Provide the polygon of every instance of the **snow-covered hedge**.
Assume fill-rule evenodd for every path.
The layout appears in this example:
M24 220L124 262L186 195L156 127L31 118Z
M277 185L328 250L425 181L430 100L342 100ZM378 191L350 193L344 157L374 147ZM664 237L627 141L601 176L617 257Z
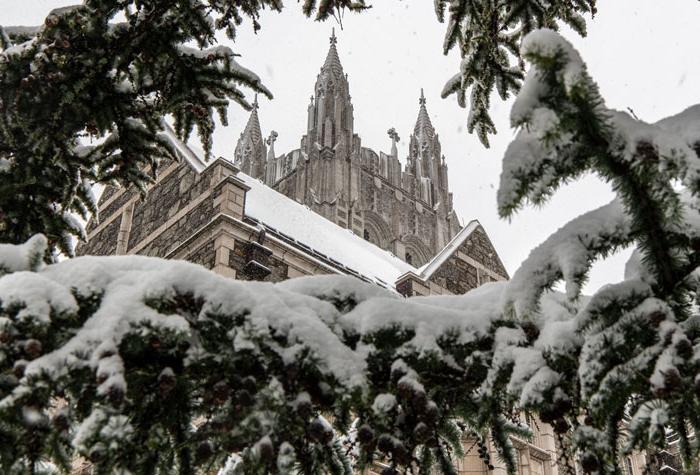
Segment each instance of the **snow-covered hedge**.
M65 467L77 453L90 460L98 472L187 473L224 467L233 473L349 473L379 457L388 462L387 475L404 466L423 474L436 465L443 473L453 473L452 460L461 453L461 438L468 434L482 444L490 437L513 474L516 460L509 434L528 435L516 414L529 410L554 427L562 453L560 471L576 457L588 473L616 473L620 452L663 444L668 428L679 433L683 457L690 460L698 451L691 435L700 429L700 321L696 307L700 259L700 228L698 219L700 123L697 107L653 125L607 109L579 54L556 33L542 29L525 38L521 53L532 65L511 117L519 133L505 155L498 209L507 217L526 202L542 203L562 184L588 171L611 183L618 196L613 203L571 221L533 251L509 283L490 283L461 296L403 298L348 277L326 276L291 280L280 284L231 281L190 263L143 257L84 257L43 266L47 240L39 234L23 245L0 245L0 471L21 474L50 462ZM624 281L605 287L589 298L579 294L592 262L622 246L635 246ZM550 291L557 281L564 279L565 294Z

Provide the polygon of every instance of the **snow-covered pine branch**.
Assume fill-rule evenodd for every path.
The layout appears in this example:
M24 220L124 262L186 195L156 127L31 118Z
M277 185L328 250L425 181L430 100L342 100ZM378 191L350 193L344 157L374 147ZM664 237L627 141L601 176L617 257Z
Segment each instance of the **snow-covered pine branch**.
M505 154L498 199L500 215L509 216L525 203L543 204L562 184L591 172L610 184L617 196L614 202L570 221L530 254L503 293L504 310L516 318L542 326L553 336L551 311L541 298L560 280L566 281L566 305L576 315L558 326L565 350L549 351L540 344L543 357L524 349L512 357L514 371L520 366L527 368L525 385L535 385L566 403L558 408L529 404L545 420L573 428L573 449L578 450L585 472L617 473L619 450L639 449L665 442L659 434L671 429L680 436L683 457L689 462L697 453L689 438L700 430L697 408L700 392L699 360L696 355L699 335L697 300L700 241L698 129L698 105L656 124L647 124L622 112L608 110L579 53L555 31L538 29L524 38L520 53L532 65L511 112L512 125L520 129ZM623 282L606 286L589 298L580 296L580 290L593 263L619 247L635 247ZM553 372L542 382L535 380L540 370L544 361ZM529 407L521 395L521 406Z
M555 28L564 23L584 37L586 33L584 14L594 15L596 11L596 0L569 1L565 0L512 0L497 2L482 0L436 0L434 4L438 20L447 24L443 47L444 54L457 47L462 58L458 73L446 82L442 92L443 98L456 93L458 103L462 108L467 106L466 97L470 97L467 128L470 133L475 132L483 144L488 147L488 137L497 132L490 114L490 98L495 89L504 101L512 94L517 94L523 81L524 64L519 52L520 43L527 34L537 28Z
M238 64L229 48L215 45L217 30L227 30L232 36L244 17L256 21L261 8L281 9L279 0L258 0L250 2L200 0L182 3L164 1L144 2L123 2L103 0L52 10L40 27L5 27L0 32L0 208L0 239L5 242L21 243L36 233L45 233L52 247L68 255L73 252L72 238L82 238L84 233L80 224L70 214L83 215L97 211L84 187L85 181L136 186L144 190L160 160L173 157L157 140L165 116L172 116L180 138L186 140L195 127L207 155L210 153L215 111L226 124L226 112L230 100L249 109L242 87L273 97L254 73ZM85 147L81 142L88 135L98 144ZM114 21L122 14L127 21Z
M248 473L264 472L293 456L295 467L305 473L348 472L339 437L356 427L355 446L359 466L367 465L380 456L396 467L415 464L420 451L424 466L446 455L445 450L461 450L461 437L455 437L454 418L465 420L475 431L498 434L507 446L510 432L524 429L506 422L510 413L499 392L483 392L493 351L509 354L514 350L493 344L498 334L515 324L500 320L499 302L504 283L488 284L464 296L407 299L349 277L324 276L291 280L278 284L240 282L224 278L194 264L143 257L84 257L39 267L47 242L39 235L23 246L0 245L1 264L7 273L0 278L0 412L4 437L13 442L0 448L0 466L5 473L22 472L42 460L62 465L76 452L91 461L98 470L144 471L144 467L189 469L225 465L229 455L237 452Z

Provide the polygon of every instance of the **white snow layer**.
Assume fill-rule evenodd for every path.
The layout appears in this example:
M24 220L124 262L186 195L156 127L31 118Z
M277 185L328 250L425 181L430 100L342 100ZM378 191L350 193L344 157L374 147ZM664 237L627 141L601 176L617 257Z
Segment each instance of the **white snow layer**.
M630 233L630 220L625 213L619 201L615 200L609 204L580 216L566 224L533 250L514 275L504 294L504 305L512 305L517 316L530 315L536 311L543 291L550 288L559 280L563 278L566 284L566 296L573 301L579 295L584 278L590 268L591 262L606 246L611 246Z
M449 331L458 331L465 342L489 330L491 320L499 317L498 304L503 283L491 283L463 296L400 299L393 293L350 277L335 276L297 279L278 284L237 281L219 276L195 264L138 256L98 257L81 257L46 266L37 272L26 272L26 248L42 238L36 238L23 246L7 246L3 248L5 263L21 271L0 277L0 309L19 304L25 308L19 313L45 323L55 315L78 310L74 295L86 296L102 294L100 304L95 312L65 345L28 363L24 380L38 373L58 377L75 365L92 367L101 382L100 391L125 390L124 365L118 350L122 338L141 324L186 335L192 331L188 322L183 316L163 314L146 304L153 299L186 294L205 301L200 314L246 315L246 325L236 330L234 345L253 345L273 334L286 336L289 344L281 356L291 357L300 347L308 347L320 362L320 371L333 376L348 387L365 386L365 357L369 348L360 343L354 350L340 340L345 331L361 334L398 325L415 330L415 338L405 344L406 350L440 352L437 340ZM344 314L330 302L351 301ZM12 403L12 395L0 405Z
M299 242L323 254L332 258L362 275L378 281L385 286L393 286L397 279L406 272L418 273L417 269L390 253L368 242L346 229L309 210L309 208L279 193L261 182L242 173L237 174L251 188L247 193L245 214L285 234L292 236Z

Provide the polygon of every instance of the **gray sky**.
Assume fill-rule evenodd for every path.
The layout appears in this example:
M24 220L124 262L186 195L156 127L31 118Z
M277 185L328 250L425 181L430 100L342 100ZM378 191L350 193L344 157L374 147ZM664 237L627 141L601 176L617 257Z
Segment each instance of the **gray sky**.
M287 7L282 14L268 12L261 17L262 30L255 36L248 24L240 29L233 49L240 54L239 63L257 72L276 97L272 102L262 98L259 113L264 136L274 129L280 134L275 146L278 155L297 147L306 125L306 109L316 78L327 51L331 27L336 26L339 56L349 79L355 114L355 128L364 146L388 152L391 144L385 131L394 126L401 137L399 156L403 159L407 153L407 142L417 116L419 91L423 86L431 119L438 132L447 161L455 208L464 222L476 218L484 225L511 275L531 249L571 218L610 201L612 195L608 186L591 176L562 188L544 208L523 210L509 222L497 218L496 197L503 153L513 135L508 119L512 99L505 103L494 97L492 111L498 132L488 151L465 128L467 111L458 107L453 97L442 101L439 95L445 81L459 69L458 53L442 56L444 25L438 23L429 0L370 0L374 8L360 15L346 14L341 32L336 22L317 23L305 18L297 1L286 0ZM589 34L585 39L566 29L562 32L580 51L610 108L623 109L632 108L641 119L652 122L700 102L700 31L697 27L700 2L688 0L600 0L598 16L589 23ZM40 24L50 8L77 2L55 0L1 0L0 25ZM232 156L235 144L249 114L233 105L229 113L229 127L216 129L214 148L215 155ZM586 292L622 278L623 266L629 251L625 251L595 266Z

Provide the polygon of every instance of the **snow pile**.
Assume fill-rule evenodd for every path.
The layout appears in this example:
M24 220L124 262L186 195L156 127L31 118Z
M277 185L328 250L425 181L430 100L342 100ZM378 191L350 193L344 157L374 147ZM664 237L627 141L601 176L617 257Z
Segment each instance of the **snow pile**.
M8 273L22 271L35 271L43 265L43 256L39 253L47 247L47 241L44 235L36 235L25 243L21 245L0 244L0 276L4 273Z

